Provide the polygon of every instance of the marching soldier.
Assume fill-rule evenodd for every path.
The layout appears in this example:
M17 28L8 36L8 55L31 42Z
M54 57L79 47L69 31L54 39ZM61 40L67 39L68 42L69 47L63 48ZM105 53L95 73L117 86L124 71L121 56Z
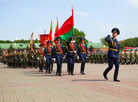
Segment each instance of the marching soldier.
M39 72L43 72L44 62L44 53L43 44L38 45L40 46L40 49L38 50L39 58Z
M93 52L90 56L91 60L91 63L95 62L94 61L94 54Z
M20 67L21 69L22 65L22 50L19 50L17 53L18 63L18 67Z
M27 50L25 48L22 52L23 65L24 70L25 69L27 65L28 60L27 57Z
M95 51L93 55L94 63L96 63L96 53Z
M104 54L105 62L106 64L108 62L108 58L106 50Z
M121 64L125 64L125 59L124 52L123 49L120 53L120 62Z
M100 55L101 56L100 59L101 63L104 63L104 53L102 51Z
M130 64L130 51L129 53L128 48L125 53L125 56L126 64Z
M47 47L45 47L44 55L46 59L46 74L48 71L51 75L51 72L49 71L51 71L50 67L51 69L52 59L52 47L50 47L51 43L51 41L47 41Z
M73 73L74 71L74 66L76 53L76 49L75 42L73 38L74 37L70 37L68 42L67 43L67 56L68 70L68 74L71 75L69 74L74 75Z
M34 68L37 68L38 67L38 63L39 59L38 50L36 48L34 51Z
M8 49L8 53L6 57L7 61L7 64L10 68L10 51Z
M18 59L17 54L17 50L14 50L13 55L13 68L16 68L17 66Z
M11 51L11 67L15 68L14 67L14 62L15 64L14 59L14 53L15 52Z
M56 75L62 76L61 75L62 61L64 55L63 50L64 52L63 47L63 46L64 45L60 44L61 37L56 37L55 41L56 40L55 46L53 48L53 54L52 52L53 56L53 60L55 60L56 57L57 69Z
M112 32L113 37L112 38L109 34L105 39L105 41L107 41L109 45L108 58L108 63L109 67L104 71L103 75L106 80L108 80L107 75L109 71L113 68L113 64L115 64L114 80L114 81L119 82L121 81L117 79L118 75L119 67L119 48L120 46L117 39L116 38L118 34L119 36L120 32L118 28L113 28L111 32Z
M31 51L28 52L29 63L30 61L29 65L32 69L34 65L33 66L34 62L33 64L34 60L34 54L33 50Z
M78 48L78 54L81 61L81 68L80 73L84 75L86 74L84 72L86 59L88 54L87 49L87 45L84 44L85 38L81 37L83 38L80 38L80 41L81 43Z
M134 64L135 62L135 58L134 54L135 54L134 50L131 50L130 55L131 60L131 64Z
M138 64L138 50L135 51L135 52L136 64Z

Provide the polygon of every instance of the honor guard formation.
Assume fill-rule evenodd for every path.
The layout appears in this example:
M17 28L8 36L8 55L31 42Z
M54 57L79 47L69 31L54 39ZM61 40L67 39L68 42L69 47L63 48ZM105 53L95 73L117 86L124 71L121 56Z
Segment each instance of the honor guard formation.
M52 48L51 43L53 42L49 41L51 40L47 41L47 46L44 47L43 44L40 44L40 49L36 49L28 51L29 50L24 49L20 49L8 50L5 55L1 58L1 62L2 62L8 66L14 68L24 68L24 69L28 67L35 68L39 68L39 72L43 72L45 69L45 71L47 74L51 74L53 71L53 63L56 63L57 67L56 74L58 76L62 76L62 63L66 62L67 64L67 71L69 75L74 75L74 66L75 62L81 62L80 69L80 73L83 75L85 75L85 63L87 62L96 63L94 64L103 63L108 63L108 66L103 73L103 77L107 80L108 80L107 74L113 67L113 65L115 65L115 69L113 81L119 82L118 78L119 68L119 64L138 64L138 51L136 50L130 50L132 51L127 50L126 52L118 50L120 49L119 41L118 43L117 37L120 33L119 29L117 28L113 28L111 32L112 32L112 35L108 35L105 39L109 46L109 49L107 53L106 51L104 52L100 51L92 53L93 54L88 54L87 47L88 46L84 44L85 38L80 38L80 42L79 46L76 46L75 42L74 37L70 37L68 41L67 40L67 45L65 48L61 43L61 37L56 37L55 40L55 44Z

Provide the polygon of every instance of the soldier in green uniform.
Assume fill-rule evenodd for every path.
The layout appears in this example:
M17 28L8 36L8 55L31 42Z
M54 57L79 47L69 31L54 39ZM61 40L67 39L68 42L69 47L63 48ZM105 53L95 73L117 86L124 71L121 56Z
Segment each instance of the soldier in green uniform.
M105 53L101 52L101 63L104 63L104 54Z
M135 53L134 50L131 50L130 55L131 60L131 64L134 64L135 62L135 55L134 57Z
M38 50L36 48L34 51L34 68L37 68L38 66L38 60L39 62L38 58L39 60Z
M44 53L43 44L38 45L40 46L40 49L38 50L39 58L39 72L43 72L44 62Z
M106 64L108 61L107 51L104 52L104 58Z
M93 52L90 56L91 60L91 63L94 63L94 56Z
M99 50L96 54L96 63L100 63L100 53Z
M125 64L125 54L123 50L120 52L120 62L121 64Z
M14 53L15 52L11 51L11 67L14 67Z
M95 56L96 60L95 63L98 63L98 51Z
M99 63L102 63L102 54L103 53L99 52Z
M130 64L130 52L127 50L126 49L125 56L126 64Z
M27 50L25 48L22 52L23 65L24 70L27 66L28 61L27 54Z
M93 62L96 63L96 53L94 51L93 58Z
M138 50L136 50L135 53L136 64L138 64Z
M30 67L33 68L34 57L34 53L33 50L28 52L29 64Z
M7 63L7 64L10 68L10 51L8 49L8 53L6 57L7 61L6 59Z
M20 49L17 53L17 57L18 61L17 59L18 64L18 68L19 66L21 69L22 65L22 60L21 55L22 57L22 51Z
M16 48L13 52L13 68L16 68L17 67L18 59L17 54L17 52Z

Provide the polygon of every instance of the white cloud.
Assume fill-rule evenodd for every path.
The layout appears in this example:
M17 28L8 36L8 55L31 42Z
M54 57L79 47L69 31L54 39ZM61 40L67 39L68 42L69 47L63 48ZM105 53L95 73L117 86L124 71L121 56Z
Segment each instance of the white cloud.
M138 8L138 0L128 0L129 5L130 4L134 7Z

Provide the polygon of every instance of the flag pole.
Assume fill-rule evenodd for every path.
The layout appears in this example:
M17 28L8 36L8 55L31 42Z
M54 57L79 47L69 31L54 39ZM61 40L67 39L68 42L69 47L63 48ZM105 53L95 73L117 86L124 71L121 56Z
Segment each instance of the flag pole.
M74 13L73 6L73 2L71 2L72 10L72 15L73 25L74 27ZM73 33L73 37L75 40L75 35Z

